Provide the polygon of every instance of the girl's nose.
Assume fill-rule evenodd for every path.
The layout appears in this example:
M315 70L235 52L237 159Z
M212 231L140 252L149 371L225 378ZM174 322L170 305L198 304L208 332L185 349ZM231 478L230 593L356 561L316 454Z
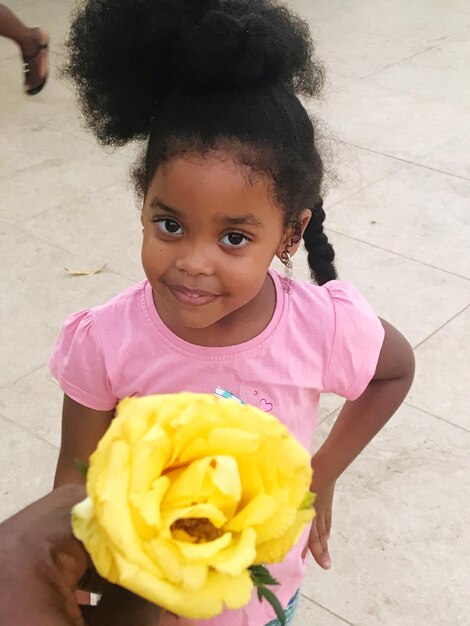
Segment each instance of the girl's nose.
M178 257L175 263L175 267L189 275L195 276L200 274L209 275L214 274L214 265L208 253L207 246L198 246L186 247Z

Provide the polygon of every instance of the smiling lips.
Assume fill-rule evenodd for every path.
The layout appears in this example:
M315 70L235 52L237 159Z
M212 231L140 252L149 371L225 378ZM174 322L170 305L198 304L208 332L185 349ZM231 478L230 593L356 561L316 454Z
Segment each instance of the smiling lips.
M190 289L182 286L168 285L169 288L174 297L181 303L193 306L200 306L208 304L214 301L219 297L219 295L196 289Z

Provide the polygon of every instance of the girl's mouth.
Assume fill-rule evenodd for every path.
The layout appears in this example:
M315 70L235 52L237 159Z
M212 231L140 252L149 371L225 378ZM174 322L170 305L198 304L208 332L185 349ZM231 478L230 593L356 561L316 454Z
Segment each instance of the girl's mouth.
M174 297L183 304L194 306L202 306L213 302L220 296L205 291L194 289L190 289L186 287L173 285L168 285L168 287Z

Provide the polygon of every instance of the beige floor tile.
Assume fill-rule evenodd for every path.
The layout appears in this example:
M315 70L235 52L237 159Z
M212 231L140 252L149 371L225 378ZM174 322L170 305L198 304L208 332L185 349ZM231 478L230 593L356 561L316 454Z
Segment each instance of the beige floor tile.
M361 78L417 53L450 36L464 32L466 28L464 15L468 14L468 4L464 0L444 4L434 1L431 10L426 0L416 0L412 3L406 3L402 0L392 2L372 0L346 3L340 0L322 0L314 3L308 0L296 0L290 3L304 16L309 19L317 46L318 55L325 60L333 75L349 77L349 82Z
M138 280L144 277L140 256L140 252L142 236L141 232L140 213L132 190L122 183L95 191L83 193L79 196L72 196L67 204L67 210L64 211L64 200L60 200L49 210L21 223L21 227L31 234L51 243L62 247L86 259L97 267L107 262L107 267L125 276Z
M88 142L80 142L68 134L49 128L43 124L35 125L34 121L28 121L28 115L20 113L12 117L7 114L7 123L0 129L0 144L3 154L7 155L2 161L0 167L2 178L6 178L17 171L27 170L36 166L44 166L46 178L48 169L58 167L70 161L75 163L79 173L79 163L85 159L88 155L93 158L97 154L93 146ZM55 179L60 184L60 176ZM47 181L49 186L51 181ZM24 105L27 106L29 101Z
M412 91L415 96L425 101L431 100L461 106L470 106L470 82L468 78L468 53L470 34L470 18L468 21L469 33L449 40L445 40L427 51L397 64L378 73L373 79L373 84L394 90L398 93L406 94Z
M7 60L11 60L11 63L16 63L18 73L21 74L22 70L20 52L18 48L15 43L8 39L1 37L0 40L0 61ZM3 65L0 65L0 80L2 84L4 79L3 72Z
M129 280L109 271L91 276L75 277L68 275L64 268L85 269L89 267L86 260L59 247L53 246L14 228L4 225L0 237L0 247L2 258L0 282L11 286L7 300L0 310L0 343L2 347L2 364L0 368L0 385L5 385L45 364L62 323L68 313L101 303L131 284Z
M463 427L470 431L469 386L468 349L470 345L470 309L467 309L417 348L416 352L417 366L417 377L407 400L412 404L431 413Z
M0 413L13 422L56 447L60 446L62 400L63 395L57 383L52 377L46 365L1 388L0 397Z
M119 154L109 154L100 150L98 146L72 138L57 131L44 128L38 131L26 134L21 133L22 141L18 141L11 150L9 162L0 167L2 178L2 192L0 196L0 217L11 224L23 224L31 218L52 208L60 210L63 220L68 213L72 213L75 205L79 204L83 194L92 199L100 188L115 184L118 197L126 193L126 180L128 176L129 159ZM114 208L107 206L99 206L99 211L107 210L111 216ZM82 227L90 230L90 223L82 219ZM34 148L34 152L28 153L25 143ZM96 202L89 201L91 206L97 207Z
M455 137L434 149L427 154L420 156L417 162L423 165L469 179L470 179L470 160L469 156L470 148L470 132L463 132Z
M337 486L332 537L330 544L333 566L326 574L312 562L302 593L352 623L364 626L455 626L467 623L467 577L470 548L466 526L470 512L469 465L468 449L470 434L408 406L403 406L390 423L343 476ZM317 446L326 435L333 421L329 420L319 427Z
M469 238L470 226L470 185L468 181L416 166L408 166L372 185L328 210L328 226L333 230L390 250L396 253L462 276L469 276L470 262Z
M2 461L2 470L0 480L0 520L8 517L34 500L48 493L51 489L58 452L55 447L33 435L26 430L14 424L0 415L0 426L2 430L2 437L0 443L0 457Z
M320 402L318 416L318 423L320 423L327 418L339 408L343 405L344 399L340 397L333 394L322 394L320 397Z
M326 168L326 178L323 195L326 206L330 207L371 184L406 166L402 161L340 142L335 142L332 136L327 140L323 151Z
M470 289L466 280L391 253L333 232L327 231L329 238L333 244L336 252L336 264L340 279L353 283L372 305L377 314L396 326L413 345L417 345L467 305L470 300ZM305 253L301 250L294 258L294 275L301 280L308 280L308 267Z
M470 105L465 107L430 99L426 100L418 97L412 90L404 94L400 89L380 87L371 77L340 88L329 96L320 109L321 118L326 120L334 133L347 142L392 156L412 161L455 136L456 132L462 132L467 129L470 123Z
M345 626L349 623L319 606L305 597L301 597L294 621L292 626Z

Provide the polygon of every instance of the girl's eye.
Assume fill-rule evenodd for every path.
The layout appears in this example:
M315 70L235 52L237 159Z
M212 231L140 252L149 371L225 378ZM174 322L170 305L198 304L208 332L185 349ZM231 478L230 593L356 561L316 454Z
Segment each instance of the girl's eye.
M182 229L178 222L172 219L166 218L156 220L156 223L159 229L163 234L172 235L178 235L182 233Z
M242 247L247 244L251 240L247 236L242 233L238 232L232 232L223 236L221 241L225 245L232 247Z

